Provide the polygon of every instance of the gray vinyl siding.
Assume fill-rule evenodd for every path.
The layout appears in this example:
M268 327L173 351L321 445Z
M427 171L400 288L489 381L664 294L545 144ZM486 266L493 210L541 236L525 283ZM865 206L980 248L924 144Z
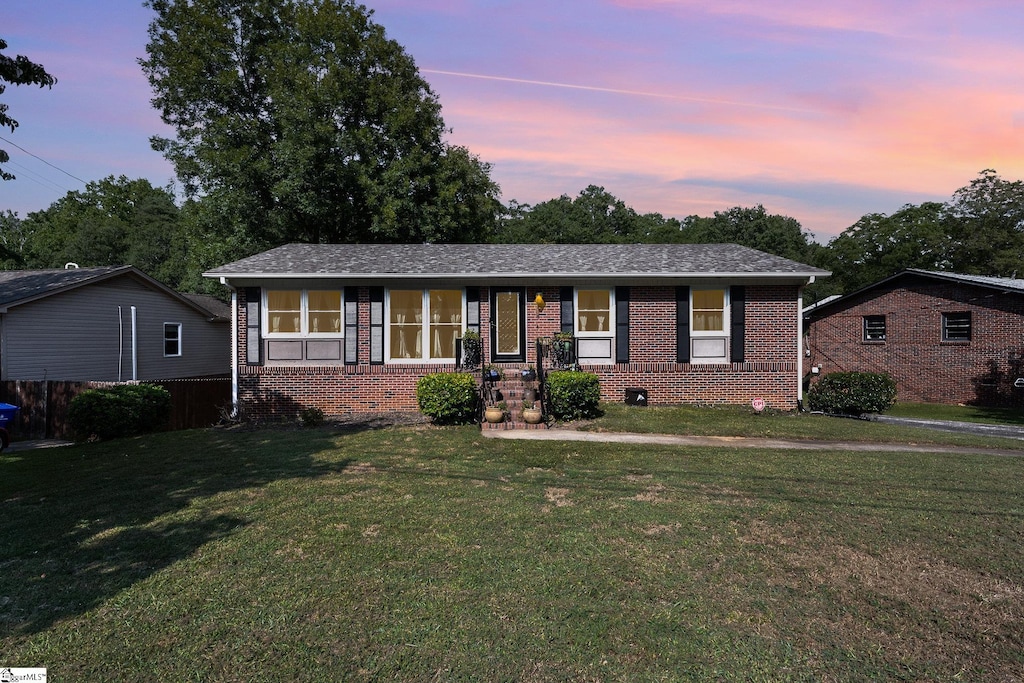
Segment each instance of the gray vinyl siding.
M131 307L136 306L138 380L151 380L223 374L230 373L230 330L228 322L209 322L205 316L190 306L129 276L125 276L63 292L11 308L1 316L2 353L0 360L1 379L99 381L126 381L132 379L132 346ZM182 356L164 357L164 323L180 323Z

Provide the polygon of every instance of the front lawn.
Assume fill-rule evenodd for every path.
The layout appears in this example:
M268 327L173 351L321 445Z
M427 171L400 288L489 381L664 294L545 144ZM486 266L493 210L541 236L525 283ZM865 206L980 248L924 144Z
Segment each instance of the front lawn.
M53 680L338 681L640 681L695 680L737 681L1012 680L1024 667L1024 566L1020 560L1024 539L1024 458L954 454L858 453L512 441L483 438L474 427L343 430L336 427L305 430L203 430L0 456L0 667L46 666Z

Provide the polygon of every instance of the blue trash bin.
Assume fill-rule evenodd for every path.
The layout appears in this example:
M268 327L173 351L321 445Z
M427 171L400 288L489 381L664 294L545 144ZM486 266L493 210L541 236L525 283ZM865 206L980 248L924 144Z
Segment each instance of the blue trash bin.
M21 408L5 403L0 403L0 451L8 446L10 442L10 437L7 428L8 424L12 421Z

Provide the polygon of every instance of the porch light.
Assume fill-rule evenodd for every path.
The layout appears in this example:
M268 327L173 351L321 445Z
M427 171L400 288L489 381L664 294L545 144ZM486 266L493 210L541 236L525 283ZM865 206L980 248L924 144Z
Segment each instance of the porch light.
M534 302L538 310L538 311L542 311L545 306L545 302L543 298L541 293L538 292L535 298Z

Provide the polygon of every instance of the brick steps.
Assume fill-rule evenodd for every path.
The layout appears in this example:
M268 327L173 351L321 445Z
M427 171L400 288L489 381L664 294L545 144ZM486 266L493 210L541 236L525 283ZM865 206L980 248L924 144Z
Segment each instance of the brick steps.
M526 429L546 429L548 425L544 422L536 424L528 424L523 419L521 413L525 401L532 392L534 405L539 407L539 384L536 380L530 381L525 381L518 377L485 383L482 392L483 402L485 408L498 405L504 401L506 408L506 418L504 422L492 423L483 420L480 429L495 430Z

